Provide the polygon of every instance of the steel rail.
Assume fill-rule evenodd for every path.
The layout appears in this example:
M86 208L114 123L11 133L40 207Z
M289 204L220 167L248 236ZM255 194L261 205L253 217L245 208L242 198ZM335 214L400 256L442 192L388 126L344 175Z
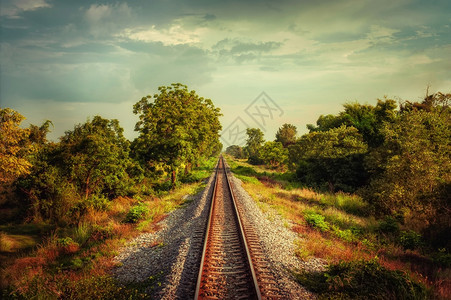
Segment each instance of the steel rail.
M245 248L247 259L251 273L254 286L257 297L258 300L262 300L261 292L258 283L256 275L252 261L245 233L245 231L242 224L240 214L238 210L236 201L234 195L233 189L228 176L224 161L224 159L221 155L221 157L223 164L223 168L227 182L229 192L231 196L235 213L235 216L236 214L239 225L240 231L240 235L243 241L243 244Z
M234 193L231 186L232 186L225 167L224 158L221 156L218 161L217 168L216 168L214 185L213 194L212 193L210 208L205 237L203 245L202 257L201 259L198 277L197 276L197 281L194 299L199 299L200 295L200 290L202 282L202 278L205 261L210 233L211 224L212 216L214 212L217 191L218 185L218 180L219 168L221 161L224 174L227 182L228 192L232 200L234 216L237 221L239 230L239 237L246 253L246 257L249 268L252 278L252 283L255 294L257 299L261 300L262 298L256 275L252 261L248 245L247 244L245 232L241 221L239 212L237 208L237 203L234 196Z
M219 169L219 160L216 168L214 184L213 193L211 199L211 201L207 226L204 243L203 245L203 249L200 266L199 273L198 275L194 299L198 299L199 297L202 274L205 258L207 250L208 236L209 234L211 221L212 217L212 213L214 209L214 207L217 189L217 185Z

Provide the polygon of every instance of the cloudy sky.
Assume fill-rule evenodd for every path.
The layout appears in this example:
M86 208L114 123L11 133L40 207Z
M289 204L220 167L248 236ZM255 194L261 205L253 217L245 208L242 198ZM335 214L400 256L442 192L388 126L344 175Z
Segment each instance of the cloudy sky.
M245 125L264 128L267 139L273 139L276 129L285 122L295 124L301 133L305 132L305 124L314 123L320 114L337 113L343 103L351 101L374 104L377 98L390 97L400 99L420 100L429 84L431 91L451 92L451 0L379 0L272 1L164 0L102 1L82 0L1 0L0 24L1 32L0 106L14 108L27 117L27 122L38 124L47 119L53 120L54 128L50 137L55 139L96 113L106 118L119 118L128 138L134 138L133 126L137 119L132 112L132 106L143 96L157 92L157 86L180 82L197 91L198 95L211 99L223 112L222 123L225 130L241 130Z

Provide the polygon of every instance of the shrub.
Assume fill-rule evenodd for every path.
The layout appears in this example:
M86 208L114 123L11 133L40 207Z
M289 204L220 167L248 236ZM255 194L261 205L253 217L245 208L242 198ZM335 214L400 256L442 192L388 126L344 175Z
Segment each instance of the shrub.
M447 252L445 248L442 248L438 250L438 252L433 255L433 258L434 262L442 266L447 268L451 267L451 253Z
M60 238L57 240L57 244L59 247L62 253L67 254L72 254L78 251L79 249L79 244L75 242L69 237L64 237L66 238Z
M383 220L379 221L378 227L378 231L385 233L394 233L399 232L399 224L397 220L394 217L390 216L386 216Z
M111 203L110 202L107 198L102 195L92 194L86 201L88 207L89 207L93 208L97 210L104 211L108 209Z
M338 226L332 225L332 230L335 235L339 238L345 241L350 242L355 241L356 239L356 237L351 229L348 229L342 230L337 227Z
M259 174L251 167L245 166L238 166L234 168L233 167L232 171L235 175L236 174L248 176L255 176Z
M414 231L409 230L411 231L402 231L400 235L399 240L400 243L404 249L410 249L412 250L421 246L422 244L422 236Z
M297 274L298 281L309 289L319 294L319 298L326 299L427 299L427 291L424 285L413 281L403 271L391 271L382 266L374 259L369 261L362 261L342 262L329 266L325 272L315 273L305 273Z
M141 219L145 217L145 216L149 211L148 207L143 203L141 203L137 205L132 207L127 214L125 218L125 222L128 223L135 223L139 221Z
M106 239L111 238L113 235L113 229L110 227L102 227L97 225L93 227L91 234L89 238L90 241L95 242L102 241Z
M310 211L305 211L304 213L304 217L306 221L310 226L315 227L319 229L324 232L329 230L329 226L328 222L325 221L325 217L317 213Z

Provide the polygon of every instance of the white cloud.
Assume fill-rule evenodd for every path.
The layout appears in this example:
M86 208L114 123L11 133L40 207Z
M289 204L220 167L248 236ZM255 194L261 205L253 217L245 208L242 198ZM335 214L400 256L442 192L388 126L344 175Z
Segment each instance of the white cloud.
M41 8L48 8L52 6L45 1L47 0L15 0L11 2L1 3L0 16L6 16L10 18L20 18L19 14L24 11L30 11L35 10Z
M201 40L200 36L206 29L202 28L198 28L193 30L185 30L180 24L176 24L166 29L157 29L155 25L153 25L149 28L129 28L122 31L118 36L119 37L127 38L133 40L147 42L160 42L166 46L170 45L191 44L199 43Z
M113 34L120 30L127 24L131 21L132 17L132 11L125 2L121 4L110 5L98 4L100 5L95 4L91 5L85 12L85 16L84 17L90 26L90 32L94 37L106 36L109 34Z
M91 5L89 9L86 12L86 19L91 23L97 23L106 17L110 16L113 8L108 5Z
M380 26L378 25L372 25L370 29L370 31L367 35L367 37L371 42L376 43L385 43L390 42L394 40L394 36L392 36L396 33L400 31L398 30Z

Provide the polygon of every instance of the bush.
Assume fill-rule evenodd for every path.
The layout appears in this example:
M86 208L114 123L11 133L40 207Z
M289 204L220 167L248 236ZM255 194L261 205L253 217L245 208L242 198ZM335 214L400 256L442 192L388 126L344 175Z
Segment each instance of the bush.
M102 195L92 194L86 201L88 207L94 208L96 210L102 211L106 211L109 207L111 203L110 202L107 198Z
M332 232L339 238L345 241L350 242L355 241L357 238L353 231L350 229L348 229L342 230L337 227L338 226L332 225Z
M378 227L378 231L385 233L395 233L399 232L399 224L397 220L393 217L389 216L386 216L383 220L379 221Z
M132 207L127 214L125 218L125 222L128 223L136 223L141 219L145 217L145 216L149 211L148 207L143 203L139 203L138 205Z
M238 166L234 168L233 167L232 171L235 175L236 174L248 176L255 176L259 174L251 167L245 166Z
M451 253L447 252L445 248L440 248L437 253L433 254L433 258L434 262L446 268L447 268L451 267Z
M334 265L330 265L325 272L315 273L305 273L297 274L298 281L309 289L319 294L319 299L427 299L427 291L424 285L413 281L403 271L391 271L382 266L375 260L362 261L342 262Z
M93 226L91 234L89 238L89 241L93 242L97 242L105 240L113 237L113 231L111 227L103 227L96 225L97 226Z
M306 221L310 226L315 227L319 229L324 232L329 230L329 226L328 222L325 221L325 217L317 213L310 211L305 211L304 213L304 217Z
M414 231L402 231L400 235L399 240L400 243L404 249L409 249L414 250L412 249L419 248L422 244L422 236Z

